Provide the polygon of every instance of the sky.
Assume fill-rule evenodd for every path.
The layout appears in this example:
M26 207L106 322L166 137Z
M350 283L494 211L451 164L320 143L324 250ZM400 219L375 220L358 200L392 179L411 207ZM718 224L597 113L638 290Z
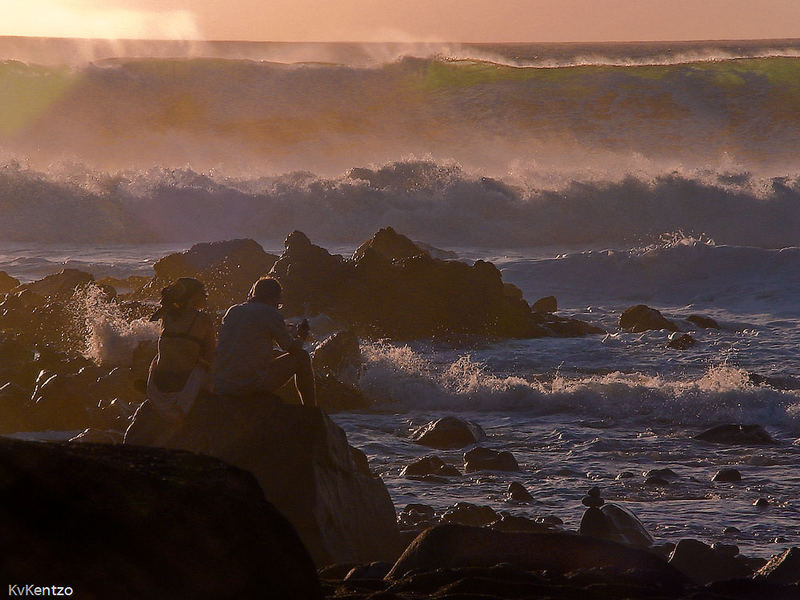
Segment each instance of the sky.
M535 42L800 38L800 0L0 0L3 18L0 22L0 35L69 37L281 41L376 41Z

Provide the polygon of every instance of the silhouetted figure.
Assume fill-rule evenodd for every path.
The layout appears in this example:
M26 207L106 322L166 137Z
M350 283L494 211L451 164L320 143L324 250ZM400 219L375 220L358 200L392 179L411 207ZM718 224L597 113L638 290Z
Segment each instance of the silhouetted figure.
M215 392L222 395L247 395L275 391L293 377L302 404L316 406L314 377L309 354L301 347L308 334L308 324L306 320L298 327L294 336L290 335L283 317L278 311L282 290L278 281L270 277L262 277L253 285L247 302L230 307L223 318L216 353L214 380ZM286 352L276 357L274 350L275 343Z
M203 283L194 278L179 278L176 282L162 289L160 307L149 320L161 322L161 330L158 342L158 352L151 364L147 384L147 399L137 411L125 437L126 443L146 445L163 445L179 427L201 393L210 389L215 343L214 327L210 316L202 310L206 303L206 292Z

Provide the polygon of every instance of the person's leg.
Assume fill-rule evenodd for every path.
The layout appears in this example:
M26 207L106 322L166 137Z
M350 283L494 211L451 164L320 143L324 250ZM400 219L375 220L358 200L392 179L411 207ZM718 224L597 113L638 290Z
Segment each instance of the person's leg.
M303 350L297 350L280 355L271 362L260 382L263 387L271 392L278 389L294 375L295 385L303 405L316 406L314 375L309 354Z

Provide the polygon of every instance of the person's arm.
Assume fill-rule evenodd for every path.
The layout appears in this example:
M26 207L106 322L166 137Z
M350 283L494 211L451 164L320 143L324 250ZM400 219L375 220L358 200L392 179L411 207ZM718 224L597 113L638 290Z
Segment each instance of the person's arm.
M275 316L270 321L269 325L272 336L281 349L285 351L290 352L295 350L302 349L302 341L290 335L283 317L275 310Z

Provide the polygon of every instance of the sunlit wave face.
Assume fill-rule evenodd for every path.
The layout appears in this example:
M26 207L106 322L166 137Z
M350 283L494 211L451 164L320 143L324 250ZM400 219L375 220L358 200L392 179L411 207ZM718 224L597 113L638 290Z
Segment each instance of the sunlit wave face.
M4 0L3 5L4 18L0 22L0 35L16 36L90 38L99 39L159 39L190 40L201 39L194 14L186 10L157 11L137 10L98 6L98 2L90 0Z

